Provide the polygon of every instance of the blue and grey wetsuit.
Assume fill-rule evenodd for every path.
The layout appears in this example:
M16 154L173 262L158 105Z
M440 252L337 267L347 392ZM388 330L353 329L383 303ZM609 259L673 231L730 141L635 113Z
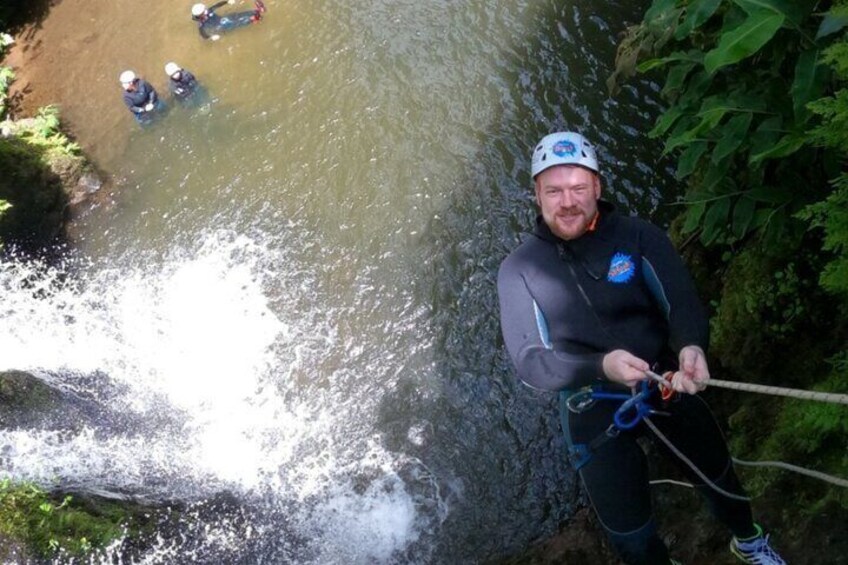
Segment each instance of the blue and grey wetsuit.
M602 366L603 356L616 349L626 350L662 371L675 369L679 350L687 345L697 345L706 350L708 343L708 320L686 268L664 232L643 220L619 215L610 203L599 201L599 219L595 229L569 242L557 238L539 217L534 235L527 239L502 262L498 277L501 323L506 347L522 381L537 389L560 392L562 425L571 453L581 452L608 428L618 405L600 400L582 413L567 411L564 402L576 390L589 385L626 390L606 379ZM600 445L580 466L579 473L600 520L621 557L628 563L669 563L667 549L657 535L651 509L647 466L644 453L635 441L646 430L644 423ZM671 415L651 420L712 480L732 492L741 492L721 433L705 403L698 396L682 395L663 409ZM704 490L715 513L738 537L747 537L754 531L749 505ZM703 482L685 469L696 485Z
M261 1L256 1L256 9L252 11L248 11L238 12L221 16L214 12L215 10L227 4L227 0L223 0L207 8L206 14L198 18L199 32L204 39L208 39L216 35L257 22L261 19L262 14L265 10L264 5Z
M139 123L146 124L152 121L155 113L162 109L162 105L155 90L150 83L143 79L138 79L134 82L136 88L132 91L124 90L123 95L123 101ZM145 111L146 105L151 103L155 106L154 111Z

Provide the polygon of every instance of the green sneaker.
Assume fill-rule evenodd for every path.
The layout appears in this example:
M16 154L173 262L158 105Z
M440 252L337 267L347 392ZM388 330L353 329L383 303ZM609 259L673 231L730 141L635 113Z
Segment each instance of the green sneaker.
M731 552L744 563L758 565L786 565L786 563L780 556L771 546L769 542L769 535L764 535L761 527L756 523L757 536L743 540L739 540L735 537L731 539L730 546Z

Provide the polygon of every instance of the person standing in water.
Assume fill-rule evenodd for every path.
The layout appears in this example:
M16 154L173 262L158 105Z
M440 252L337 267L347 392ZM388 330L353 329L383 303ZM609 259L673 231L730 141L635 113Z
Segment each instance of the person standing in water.
M203 38L215 41L221 38L219 34L260 21L266 9L262 0L255 0L254 10L234 13L221 16L216 13L217 9L228 4L235 4L235 0L223 0L208 7L202 3L197 3L192 6L192 17L198 24L200 33Z
M187 103L191 101L199 91L200 86L194 75L174 62L168 62L165 66L165 71L169 78L169 85L170 91L177 101L181 103Z
M138 76L131 70L125 70L119 77L120 82L124 90L123 95L124 103L131 112L138 123L145 125L152 123L157 112L163 108L163 105L159 99L157 93L151 84L142 78Z
M745 564L786 565L752 517L750 504L735 473L724 437L705 401L697 394L707 386L709 375L706 354L709 331L708 319L686 267L663 230L641 219L619 214L611 203L601 200L601 177L594 147L578 132L561 132L545 136L532 151L531 170L539 212L534 233L502 262L498 275L501 326L505 344L520 379L532 388L559 393L562 428L571 458L600 522L620 558L628 564L661 565L675 564L659 534L652 511L647 458L636 439L661 434L699 470L701 476L677 457L673 458L707 501L713 515L731 531L730 551ZM623 400L602 399L612 393L629 400L637 389L655 414L621 427L615 418ZM650 371L667 374L664 390L642 388Z

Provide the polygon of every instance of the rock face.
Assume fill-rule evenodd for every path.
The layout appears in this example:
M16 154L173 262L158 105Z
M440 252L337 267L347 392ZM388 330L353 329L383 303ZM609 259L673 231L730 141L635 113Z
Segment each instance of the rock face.
M44 118L30 118L0 123L0 198L12 206L0 216L0 241L14 244L24 250L40 250L65 239L65 229L72 207L81 204L102 188L103 182L95 169L70 141L60 135L65 141L45 141L59 138L56 136L45 138L42 131ZM56 116L50 126L59 122Z

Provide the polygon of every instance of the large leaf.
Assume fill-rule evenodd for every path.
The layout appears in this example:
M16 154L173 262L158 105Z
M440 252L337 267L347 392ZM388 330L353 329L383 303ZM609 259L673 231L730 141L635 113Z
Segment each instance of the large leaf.
M695 63L702 63L703 59L703 52L698 50L691 50L687 52L678 51L666 57L650 59L642 62L635 68L641 73L643 73L653 69L667 64L672 62L685 61L689 61Z
M791 133L786 135L776 144L772 147L760 153L754 154L749 159L750 163L755 164L766 159L773 159L785 157L799 150L809 139L806 135Z
M761 153L773 147L777 142L781 135L785 133L785 129L783 126L783 117L779 115L769 117L765 119L759 124L754 132L749 135L750 152L753 154Z
M756 206L755 200L743 196L736 200L733 210L731 225L732 233L740 239L748 233L753 219Z
M704 61L705 68L710 74L723 67L740 61L756 53L772 38L785 22L785 15L762 11L755 15L749 16L743 23L731 31L723 34L717 47L706 54Z
M799 26L811 6L810 3L802 0L732 0L750 15L755 16L763 12L780 15L791 21L795 26Z
M745 112L730 119L720 130L722 136L716 145L713 152L712 159L713 163L718 163L733 152L737 150L744 140L752 122L753 114L749 112Z
M686 17L682 23L675 32L675 38L681 40L688 36L692 31L700 26L708 20L715 12L723 0L694 0L687 6Z
M828 73L825 66L819 64L819 52L816 48L801 53L795 67L795 75L791 90L795 119L798 124L805 123L811 112L806 107L809 102L819 99L822 95Z
M676 7L677 0L654 0L646 12L644 18L646 22L665 15L671 11Z
M677 105L672 107L661 115L653 129L647 133L649 138L658 138L671 128L674 124L684 113L683 108Z
M703 215L706 208L706 203L702 201L701 202L697 202L688 206L685 216L685 220L681 230L685 234L690 233L696 229L700 224L700 220Z
M709 144L705 141L696 141L689 145L681 155L678 160L678 166L676 176L678 179L682 179L691 174L695 169L702 155L706 152Z
M681 95L678 101L678 105L689 105L696 106L700 104L705 94L713 82L713 76L702 69L690 76L686 89Z
M779 205L787 202L792 199L792 194L788 187L784 185L776 186L760 186L746 192L747 197L757 202Z
M665 143L662 155L664 156L681 146L691 143L695 138L694 129L690 127L694 121L691 117L687 116L677 122Z
M687 76L691 70L695 67L696 63L691 61L685 61L679 63L671 68L667 75L666 82L661 93L665 96L672 98L677 96L677 94L682 88Z
M728 226L728 216L730 211L731 201L730 196L719 199L709 203L704 218L704 231L702 232L701 241L706 245L712 243Z

